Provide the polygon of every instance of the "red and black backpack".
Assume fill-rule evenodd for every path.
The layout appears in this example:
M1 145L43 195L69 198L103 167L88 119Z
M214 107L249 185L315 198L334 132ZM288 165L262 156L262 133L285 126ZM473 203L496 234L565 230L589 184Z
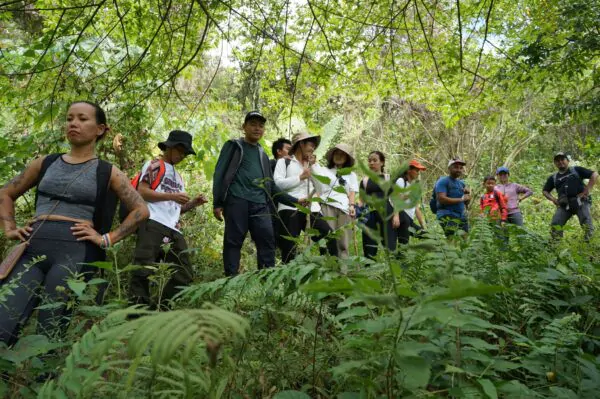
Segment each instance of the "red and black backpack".
M162 181L164 177L166 172L166 168L164 160L159 159L159 170L157 175L155 179L150 183L150 187L152 190L156 190ZM119 218L120 222L124 222L123 221L129 213L129 210L124 203L121 202L119 210ZM142 172L140 171L130 180L131 184L136 191L138 189L140 181L142 177Z

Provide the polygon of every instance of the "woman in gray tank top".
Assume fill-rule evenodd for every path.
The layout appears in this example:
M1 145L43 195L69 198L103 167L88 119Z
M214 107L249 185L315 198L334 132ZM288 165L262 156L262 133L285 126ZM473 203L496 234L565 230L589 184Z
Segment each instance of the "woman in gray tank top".
M138 224L148 218L149 214L146 204L121 171L108 163L97 159L95 151L96 143L104 137L108 129L105 112L96 104L80 100L69 106L66 124L66 134L71 150L63 155L54 154L36 159L29 164L23 172L14 178L0 190L0 225L8 239L30 242L24 254L2 284L14 284L13 295L9 295L0 307L0 340L10 345L16 341L21 324L25 323L41 300L45 302L67 303L70 295L58 286L68 287L67 280L76 274L83 275L86 280L92 277L95 270L89 263L104 259L104 249L133 233ZM40 333L53 337L64 331L68 325L69 313L65 305L55 307L48 307L39 310L38 329ZM38 187L35 219L25 227L17 227L15 220L15 201L34 186ZM113 192L131 211L119 227L110 231L112 216L108 211ZM44 256L43 260L27 267L35 257Z

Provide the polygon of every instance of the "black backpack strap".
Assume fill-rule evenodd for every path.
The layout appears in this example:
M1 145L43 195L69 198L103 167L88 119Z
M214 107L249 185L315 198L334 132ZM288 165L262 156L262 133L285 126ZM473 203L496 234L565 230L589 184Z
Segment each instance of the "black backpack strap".
M110 180L112 172L112 164L103 160L99 160L97 170L97 182L96 199L94 215L93 217L94 227L100 234L108 233L111 229L117 203L117 197L115 192L110 189Z
M36 187L36 191L35 200L34 204L37 204L37 202L39 194L39 189L37 188L45 175L46 172L50 165L55 162L58 158L64 154L65 153L55 153L47 155L44 159L43 159L40 171L35 185Z

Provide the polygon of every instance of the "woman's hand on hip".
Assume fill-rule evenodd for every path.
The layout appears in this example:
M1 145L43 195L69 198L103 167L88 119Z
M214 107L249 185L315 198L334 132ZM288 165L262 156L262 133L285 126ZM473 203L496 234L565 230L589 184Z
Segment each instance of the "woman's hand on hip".
M33 230L31 226L25 226L27 227L16 228L9 230L8 229L5 233L6 238L13 240L27 241L27 240L30 236Z
M71 229L73 235L77 237L77 241L90 241L96 245L101 246L102 242L102 237L93 227L88 224L84 223L76 223Z

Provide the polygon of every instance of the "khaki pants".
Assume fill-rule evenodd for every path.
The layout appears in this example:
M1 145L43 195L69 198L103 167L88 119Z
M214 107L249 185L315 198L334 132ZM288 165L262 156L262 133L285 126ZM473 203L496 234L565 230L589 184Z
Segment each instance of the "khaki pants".
M342 229L340 237L337 241L338 249L338 255L342 258L346 259L349 255L349 247L352 235L352 228L349 226L342 228L352 222L352 217L345 213L340 209L327 204L321 204L321 210L324 217L335 217L337 220L327 220L327 222L333 230Z

